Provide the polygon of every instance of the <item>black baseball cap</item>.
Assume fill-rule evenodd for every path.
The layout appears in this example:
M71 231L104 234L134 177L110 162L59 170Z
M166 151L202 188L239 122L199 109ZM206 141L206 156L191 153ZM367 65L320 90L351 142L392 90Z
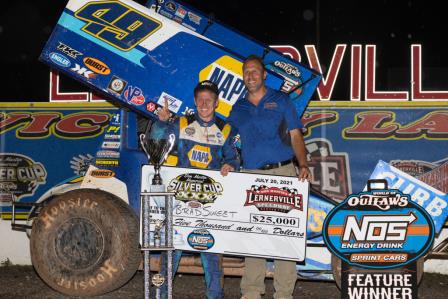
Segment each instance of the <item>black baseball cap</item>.
M194 89L194 95L196 96L198 92L206 90L213 92L218 98L219 92L219 90L217 85L213 82L209 80L206 80L199 82Z

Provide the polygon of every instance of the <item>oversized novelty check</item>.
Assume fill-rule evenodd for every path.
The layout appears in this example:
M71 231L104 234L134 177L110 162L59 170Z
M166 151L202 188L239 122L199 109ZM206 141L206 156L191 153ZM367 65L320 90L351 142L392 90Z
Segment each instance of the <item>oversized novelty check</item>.
M203 251L233 255L249 256L301 261L305 260L307 216L309 186L308 182L301 182L295 177L290 177L243 173L231 173L224 178L218 171L171 167L163 167L160 173L168 191L176 192L173 216L175 249L194 251ZM148 165L143 167L142 178L142 191L149 191L152 178L154 172L153 167ZM154 200L151 209L156 214L161 210Z

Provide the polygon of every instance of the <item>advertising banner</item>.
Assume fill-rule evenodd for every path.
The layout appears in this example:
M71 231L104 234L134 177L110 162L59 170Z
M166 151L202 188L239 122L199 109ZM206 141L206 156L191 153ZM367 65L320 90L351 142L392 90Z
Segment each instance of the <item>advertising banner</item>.
M92 105L84 104L83 106L66 104L10 104L0 106L0 212L3 219L11 217L11 198L23 202L34 202L48 190L65 180L83 175L89 164L93 162L97 150L102 140L102 135L109 124L110 117L116 108L109 106L96 107ZM24 218L27 213L23 213Z
M299 181L296 177L270 176L261 174L231 173L224 178L218 171L169 167L162 167L161 176L169 192L175 192L174 216L174 246L178 249L193 251L204 251L234 255L250 256L300 261L305 259L308 195L308 183ZM143 181L142 190L150 190L150 184L153 174L153 166L144 166L142 175ZM160 202L153 201L153 211L158 211Z
M323 103L311 102L302 119L306 130L304 134L309 160L309 164L313 173L312 186L328 196L338 201L344 200L350 193L362 191L378 161L382 160L414 177L419 177L428 184L436 187L443 192L448 192L447 184L445 179L448 175L447 168L445 164L448 160L446 149L448 145L448 110L443 103L406 103L400 104L368 103L364 102L356 103Z
M436 233L440 232L448 216L448 195L426 184L398 169L388 164L383 161L379 161L372 174L370 179L385 179L390 187L390 188L397 189L411 196L412 201L425 209L434 222Z

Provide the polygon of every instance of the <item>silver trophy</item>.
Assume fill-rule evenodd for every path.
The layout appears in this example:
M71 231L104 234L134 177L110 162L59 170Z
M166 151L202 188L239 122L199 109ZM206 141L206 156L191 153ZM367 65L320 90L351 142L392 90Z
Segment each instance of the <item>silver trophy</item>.
M155 173L152 179L151 192L166 192L160 173L161 166L174 146L175 140L175 135L170 125L163 122L155 122L147 129L145 134L140 134L140 142L143 149L147 155L148 159L154 166ZM161 231L167 219L166 216L164 221L159 220L155 220L154 239L154 246L161 246ZM165 196L151 196L158 208L162 208L165 209Z
M175 135L171 128L168 124L161 122L155 122L147 129L146 133L140 135L140 142L143 149L147 155L150 163L154 165L155 173L152 182L153 185L162 185L162 179L160 175L160 168L163 163L166 159L169 153L172 149L174 145L175 141Z
M144 248L147 249L144 256L145 298L149 298L149 285L151 281L156 288L156 298L160 298L161 294L161 287L166 281L167 293L167 298L172 298L172 251L174 250L173 243L173 212L172 193L167 192L160 174L160 168L163 163L174 146L175 140L175 135L170 125L162 122L156 122L147 128L146 133L139 136L141 145L148 158L149 162L154 165L154 175L151 183L150 192L143 196L143 225L144 229L143 238ZM167 273L166 278L160 274L154 275L152 280L150 280L150 257L149 250L162 251L166 251L167 255L166 264ZM164 219L152 219L150 211L150 200L151 198L161 211L164 211ZM150 224L154 223L153 246L150 245ZM161 233L164 226L164 234Z

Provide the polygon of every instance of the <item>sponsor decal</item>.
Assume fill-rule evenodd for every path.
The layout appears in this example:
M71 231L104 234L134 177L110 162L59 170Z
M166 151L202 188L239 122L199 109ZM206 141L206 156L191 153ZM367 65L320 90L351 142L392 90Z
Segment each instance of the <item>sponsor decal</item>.
M119 149L120 147L120 142L104 141L102 144L101 148L104 149Z
M55 52L51 52L53 53L50 53L49 58L55 63L60 66L65 67L70 67L71 65L71 64L70 60L63 55Z
M31 157L16 153L0 153L0 193L3 199L9 198L13 195L17 201L24 197L33 196L38 186L46 183L47 172L43 164L35 161Z
M194 135L196 131L194 127L188 127L186 128L185 129L185 133L190 136Z
M108 150L102 150L97 152L96 157L101 158L119 158L120 156L120 152L116 151Z
M61 42L58 42L57 50L58 50L70 57L75 59L79 56L81 56L84 54L72 48Z
M95 163L97 164L95 165L106 166L111 166L116 167L114 166L119 166L119 161L115 159L96 159Z
M8 191L2 191L4 188L5 190L8 188L4 186L3 187L0 183L0 207L5 206L11 206L13 201L14 201L14 197L13 194L9 193ZM8 193L3 193L3 192L7 192Z
M448 215L448 195L407 174L383 161L379 161L369 179L385 179L392 190L393 189L397 189L406 194L410 195L413 202L424 208L428 212L434 223L437 234L440 232L445 222Z
M103 169L99 169L95 170L92 170L90 173L91 176L97 178L110 178L115 176L115 172L111 170Z
M349 163L348 154L344 152L334 152L331 141L323 138L317 138L306 141L306 146L308 153L308 162L312 175L311 185L319 191L328 196L336 200L341 201L345 199L351 192L351 184Z
M94 72L87 69L88 68L82 67L79 64L75 63L75 67L69 69L72 71L88 79L92 79L96 76Z
M218 196L222 194L223 190L222 185L211 178L205 175L194 173L186 173L178 176L170 181L167 188L168 192L175 192L175 199L185 202L196 201L203 204L212 203L216 200Z
M70 168L73 169L74 173L77 175L85 175L86 171L87 171L89 166L93 163L94 158L92 155L88 154L80 154L80 155L72 157L70 161Z
M216 111L226 117L229 115L232 106L237 100L244 97L247 92L242 77L242 62L228 56L223 56L218 59L200 71L199 78L200 81L209 80L217 84L219 91L219 97L220 103L217 108Z
M103 62L98 59L90 57L85 57L83 60L84 64L92 71L98 74L105 75L111 74L110 73L110 68Z
M188 12L188 16L189 20L198 25L200 25L201 19L203 19L199 16L191 12Z
M182 104L182 101L164 92L163 91L157 102L160 106L164 107L165 105L165 101L167 101L168 105L168 109L173 112L176 113L178 112Z
M113 114L111 118L111 122L110 124L114 126L119 126L120 124L120 113L116 113L114 114Z
M298 95L302 94L302 89L298 87L302 85L301 74L298 68L288 63L281 61L276 61L272 64L266 65L266 68L276 73L284 78L283 84L281 88L282 91L288 93L294 91Z
M186 16L187 12L187 11L180 6L179 6L176 11L175 14L178 17L182 19Z
M416 160L391 160L389 164L396 168L397 168L404 172L408 173L410 175L415 177L420 175L433 169L435 166L434 164L429 162Z
M175 12L177 8L176 4L170 1L166 3L165 6L166 7L168 11Z
M120 140L121 136L120 134L105 134L104 138L108 140Z
M173 19L173 21L174 21L180 24L184 24L182 23L183 21L183 19L177 16L176 15Z
M285 62L276 60L273 65L283 70L286 74L291 75L292 75L298 79L299 77L300 79L301 74L298 68L295 66Z
M123 95L124 95L124 98L129 102L135 105L140 105L144 104L145 100L145 98L143 94L143 92L140 88L129 85L126 89Z
M434 238L434 226L430 215L420 206L412 201L410 196L395 189L379 189L351 195L343 202L330 211L324 222L323 238L329 250L351 266L356 266L365 268L380 269L394 268L406 265L420 258L429 250Z
M209 164L212 160L212 157L211 152L209 147L200 145L196 145L192 147L188 153L188 156L191 166L199 168L207 168Z
M246 201L244 206L255 206L258 210L263 211L274 211L278 212L287 213L292 210L296 210L303 211L303 195L298 193L297 189L290 189L286 187L279 188L277 187L269 187L262 185L258 186L256 185L252 185L250 190L246 190Z
M107 89L119 95L121 95L123 92L127 84L127 82L120 78L114 75L108 85Z
M112 125L108 127L106 131L108 133L114 133L118 134L120 132L120 128L122 128L118 125Z
M164 16L170 19L174 16L171 14L171 13L164 10L160 10L157 12Z
M152 112L154 112L157 106L155 103L151 102L149 102L146 106L147 111Z
M188 243L193 249L200 250L207 250L213 247L215 243L215 240L213 236L208 230L204 229L193 230L188 236L187 239Z

